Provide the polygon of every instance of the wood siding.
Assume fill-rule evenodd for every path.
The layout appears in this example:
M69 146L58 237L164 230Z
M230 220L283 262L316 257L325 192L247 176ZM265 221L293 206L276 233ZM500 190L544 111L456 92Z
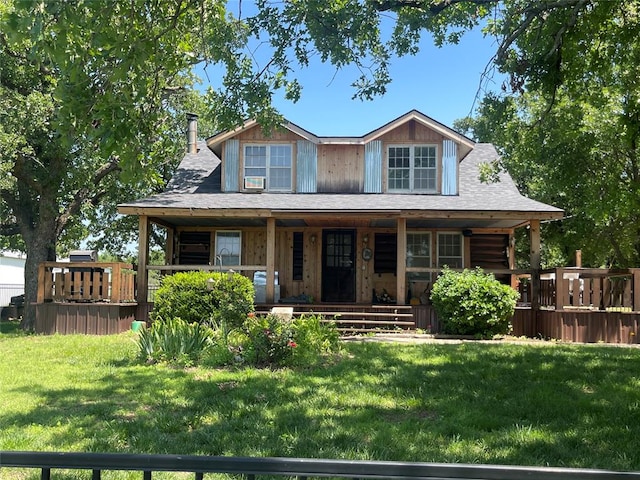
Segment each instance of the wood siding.
M362 192L364 188L364 146L360 145L319 145L318 152L318 192L323 193L355 193Z

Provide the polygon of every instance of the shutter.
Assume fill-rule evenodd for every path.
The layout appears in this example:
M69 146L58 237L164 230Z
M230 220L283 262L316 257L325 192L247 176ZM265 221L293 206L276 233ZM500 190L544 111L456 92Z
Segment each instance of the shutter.
M458 172L457 165L457 144L450 140L443 140L442 175L442 195L458 195L458 181L457 176Z
M296 191L303 193L315 193L317 190L317 145L312 142L304 140L298 140L297 145L296 182Z
M239 189L238 183L239 171L239 140L235 139L230 139L225 142L224 161L224 191L229 192L237 192Z
M382 141L376 140L370 142L365 145L364 192L367 193L382 193Z

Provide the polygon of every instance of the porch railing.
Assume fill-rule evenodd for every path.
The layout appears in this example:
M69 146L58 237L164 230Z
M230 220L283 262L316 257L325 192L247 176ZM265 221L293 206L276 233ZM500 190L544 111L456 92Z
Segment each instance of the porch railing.
M115 262L44 262L39 265L38 278L38 303L53 302L99 302L126 303L135 301L135 272L131 264Z
M632 312L640 311L640 268L622 269L559 268L541 271L540 290L538 298L540 306L557 310L568 309ZM529 277L524 275L520 280L519 289L522 301L526 303L531 303Z
M305 478L328 478L335 477L359 479L365 478L380 479L467 479L517 480L534 478L538 480L618 480L640 480L640 472L619 472L606 470L484 465L422 463L404 462L334 460L293 458L211 457L199 456L77 453L32 452L0 451L0 469L8 467L34 469L40 469L42 480L49 480L53 469L92 470L92 480L99 480L103 471L140 471L144 480L152 480L152 472L182 472L193 473L196 480L202 480L205 473L223 473L239 475L252 480L259 476L269 476Z

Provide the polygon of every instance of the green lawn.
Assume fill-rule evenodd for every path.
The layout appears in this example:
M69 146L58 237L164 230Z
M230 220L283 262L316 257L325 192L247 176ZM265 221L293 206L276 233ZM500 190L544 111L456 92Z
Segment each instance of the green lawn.
M184 369L137 364L133 333L111 336L24 336L14 333L0 334L0 450L77 451L334 458L563 466L640 471L640 348L546 344L469 343L412 345L369 343L347 343L342 358L312 370L217 370L201 368Z

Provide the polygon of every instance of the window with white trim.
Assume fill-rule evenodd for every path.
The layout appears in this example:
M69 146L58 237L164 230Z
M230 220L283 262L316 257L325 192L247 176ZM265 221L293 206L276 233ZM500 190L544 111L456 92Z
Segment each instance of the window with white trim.
M267 191L279 191L290 192L292 189L292 147L288 144L252 144L244 146L244 177L266 177L266 183L265 187Z
M412 267L431 268L431 234L428 232L407 232L407 241L406 264L407 267Z
M240 265L241 255L241 231L217 231L215 239L215 265L223 267L228 266L236 266Z
M438 268L442 268L446 265L452 268L463 268L463 242L462 235L458 233L438 233L438 243L437 247L438 257Z
M411 192L434 193L437 191L437 145L401 145L401 146L388 146L388 191L393 192Z

